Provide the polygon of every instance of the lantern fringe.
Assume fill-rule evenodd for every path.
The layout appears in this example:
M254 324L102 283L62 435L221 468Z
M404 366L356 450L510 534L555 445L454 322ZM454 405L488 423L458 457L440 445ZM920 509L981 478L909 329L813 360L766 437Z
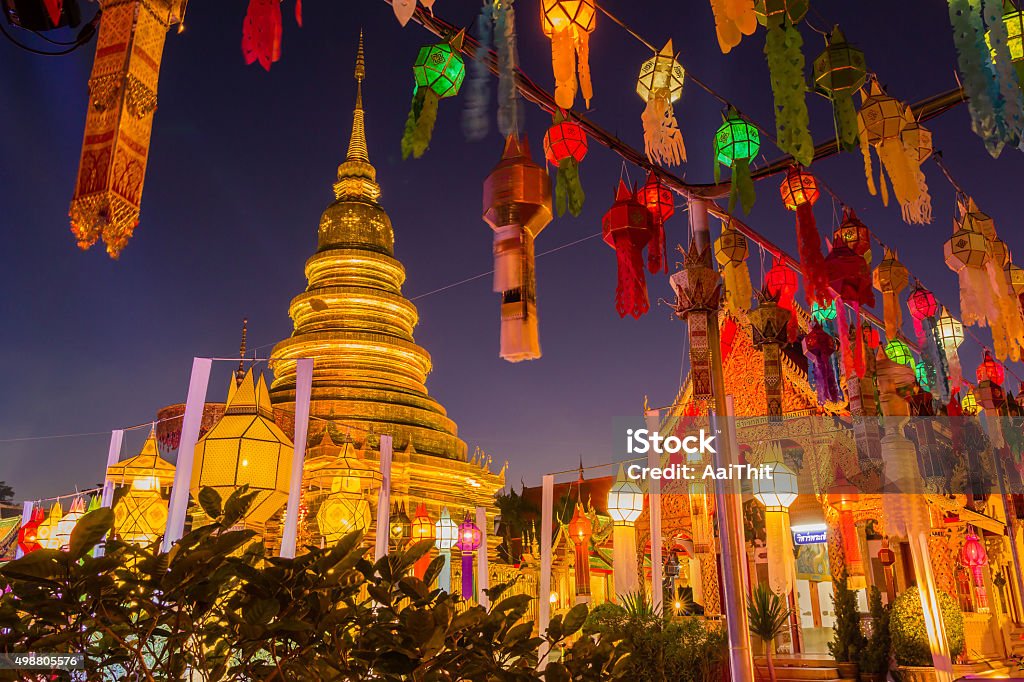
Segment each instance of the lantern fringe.
M679 129L667 91L660 91L649 99L642 115L646 156L651 162L664 165L678 165L686 161L686 151L682 135Z
M804 278L805 297L809 306L816 302L823 306L827 306L832 299L829 289L828 275L821 249L820 236L817 229L811 202L805 202L798 206L796 212L796 220L798 251Z
M950 397L948 366L936 329L936 321L934 317L927 317L919 322L915 317L915 329L918 333L918 342L921 347L923 360L932 368L933 380L930 390L938 399L941 404L948 404Z
M1003 119L1008 129L1009 142L1021 140L1024 124L1024 94L1020 88L1008 43L1007 29L1002 17L1004 4L1002 0L984 0L983 10L985 22L989 29L988 36L991 47L990 57L992 62L1002 104Z
M637 319L650 310L645 276L643 270L642 249L636 248L628 238L615 239L615 248L617 260L617 276L616 309L621 318L628 314Z
M821 357L805 351L810 370L810 378L816 391L817 401L820 406L829 403L837 403L841 401L842 397L832 364L830 356Z
M924 178L916 158L916 150L907 149L900 137L883 139L877 148L881 163L892 185L893 193L902 210L904 221L917 224L924 222L920 217L920 211L914 211L912 207L927 199L929 216L930 214L930 198L927 194L927 185L924 186L924 198L921 197L921 184ZM882 200L887 206L887 199Z
M429 88L418 88L413 97L412 103L406 123L401 145L403 159L407 159L411 153L416 158L420 158L429 146L437 116L439 99L437 95Z
M655 274L663 270L667 272L668 263L667 259L666 238L664 226L664 221L655 218L652 211L652 236L648 246L648 251L647 266L650 273Z
M928 224L932 222L933 217L931 199L927 183L926 177L918 164L916 171L918 190L917 197L912 201L903 204L902 209L903 220L910 224Z
M753 291L749 270L746 261L734 262L730 261L724 266L723 271L726 305L729 312L738 318L740 311L747 311L750 307Z
M858 127L860 147L863 159L866 182L869 193L873 196L878 196L878 189L874 180L874 175L873 164L871 156L871 149L862 117L858 116ZM883 204L887 205L888 198L886 193L883 199ZM882 179L883 184L885 179Z
M792 155L801 165L809 166L813 160L814 143L809 131L809 120L805 97L807 88L803 73L805 62L801 51L802 41L800 33L786 20L780 23L769 26L764 51L769 66L774 102L777 142L781 150Z
M302 9L302 0L296 0L294 8L295 16L295 21L299 28L302 28L303 24L303 20L302 18L303 14Z
M838 136L843 150L853 152L858 146L859 142L857 113L853 97L849 95L841 95L833 98L834 114Z
M519 123L523 118L522 107L515 81L515 72L518 62L517 37L515 26L514 0L503 0L494 5L495 39L498 61L498 127L504 138L519 131Z
M740 43L743 35L751 35L756 31L757 21L753 0L710 0L715 20L717 38L722 53L727 54Z
M577 87L574 38L572 30L567 28L560 30L554 30L551 36L552 54L552 64L555 81L555 91L554 96L559 108L570 110L574 104Z
M580 181L578 163L574 158L568 157L560 161L556 175L555 196L556 209L559 217L563 216L567 208L574 217L578 217L582 210L585 199L585 194Z
M584 31L577 31L575 37L575 46L578 65L580 90L586 106L589 109L593 94L589 60L589 33Z
M749 160L745 158L736 158L732 166L732 173L730 183L730 190L728 206L731 213L733 211L738 200L745 214L749 214L756 200L756 194L749 167ZM716 177L718 174L718 166L716 162Z
M249 0L246 15L243 22L242 47L243 56L247 65L257 61L268 72L272 63L279 61L282 35L282 20L280 0Z
M463 133L469 141L478 141L484 138L489 131L489 72L484 56L490 48L493 16L493 0L483 0L483 4L477 18L476 27L479 46L469 66L469 76L462 119Z
M1008 356L1013 361L1018 361L1021 356L1021 349L1024 345L1024 320L1021 315L1019 301L1007 282L1003 268L991 256L986 263L985 269L988 275L991 290L998 307L998 320L992 327L994 349L999 360L1006 360Z

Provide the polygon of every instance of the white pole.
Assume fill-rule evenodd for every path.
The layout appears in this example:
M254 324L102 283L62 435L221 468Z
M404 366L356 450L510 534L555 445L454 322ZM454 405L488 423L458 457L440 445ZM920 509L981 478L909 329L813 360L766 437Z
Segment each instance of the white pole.
M478 550L477 563L477 603L486 609L489 608L489 602L484 591L489 588L488 561L488 533L486 511L485 507L476 507L476 525L481 529L481 543Z
M108 508L112 506L114 489L114 481L107 477L107 472L110 467L118 463L122 447L124 431L119 429L112 430L108 451L107 463L104 472L104 484L101 497L101 505ZM94 556L99 557L103 556L105 549L105 542L101 541L94 549Z
M195 447L199 438L212 362L210 358L197 358L193 362L177 457L174 481L170 500L168 520L162 546L163 552L169 552L171 548L183 535L185 519L188 506Z
M552 549L553 515L553 495L554 475L549 474L542 477L542 500L540 542L541 559L538 613L538 630L540 636L545 636L551 617L550 608ZM538 668L543 671L546 666L549 650L547 642L540 646Z
M293 457L289 483L289 495L286 508L285 523L279 556L283 558L294 558L296 550L298 515L300 501L304 459L306 449L310 407L313 366L313 359L297 359L296 364L296 392Z
M662 548L661 521L661 499L660 480L652 477L648 481L648 498L650 517L651 567L651 579L652 607L656 613L661 613L663 605ZM659 410L648 410L645 414L646 424L649 431L657 433L659 429ZM661 456L651 447L648 454L648 466L652 469L662 466Z
M390 498L392 455L393 442L391 435L381 435L380 440L380 471L382 479L380 492L378 498L375 535L375 561L387 555L390 530Z
M23 504L23 509L21 521L21 525L19 529L29 522L34 508L33 502L29 501L25 501ZM15 558L21 558L24 554L16 542L15 553Z

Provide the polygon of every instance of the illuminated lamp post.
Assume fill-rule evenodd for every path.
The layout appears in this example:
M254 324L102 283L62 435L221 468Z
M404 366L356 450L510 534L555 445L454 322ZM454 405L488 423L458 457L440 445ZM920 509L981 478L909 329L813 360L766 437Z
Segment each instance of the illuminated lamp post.
M987 554L973 527L968 526L965 541L960 553L960 562L965 568L969 569L973 577L977 598L979 612L988 612L989 608L984 581L983 569L988 563Z
M753 497L765 507L766 543L768 551L768 570L769 586L777 595L784 597L792 591L795 568L788 508L797 499L797 477L790 467L783 462L781 446L776 442L769 444L763 463L771 473L769 475L750 480Z
M462 597L466 600L472 599L474 594L473 587L473 555L481 545L482 535L481 530L473 521L468 511L463 522L458 528L458 540L455 545L460 551L462 555Z
M591 521L585 513L581 504L577 503L574 514L568 526L568 534L574 545L575 551L575 584L577 599L577 603L585 603L589 601L590 589L589 544L593 529Z
M435 526L428 515L424 502L418 504L411 526L411 535L414 543L426 540L435 540ZM421 556L416 562L414 566L414 573L416 577L422 579L424 576L431 560L430 552L428 551Z
M609 492L607 510L613 521L613 562L614 584L616 596L620 603L626 594L639 592L640 586L638 578L636 540L634 524L643 511L643 494L636 482L624 476L624 466L620 465L617 480Z
M459 527L451 518L449 510L445 507L441 511L440 516L434 527L435 539L435 545L444 559L444 563L438 577L438 587L447 592L451 593L451 550L455 546L459 536Z
M45 514L43 509L37 506L33 510L29 520L23 524L18 533L18 548L24 556L43 547L38 536L40 525L45 521Z
M863 561L860 549L860 545L853 516L853 506L859 499L859 491L847 478L841 468L837 466L833 483L828 492L828 503L838 511L842 539L843 551L848 579L848 587L855 590L866 589L867 585Z

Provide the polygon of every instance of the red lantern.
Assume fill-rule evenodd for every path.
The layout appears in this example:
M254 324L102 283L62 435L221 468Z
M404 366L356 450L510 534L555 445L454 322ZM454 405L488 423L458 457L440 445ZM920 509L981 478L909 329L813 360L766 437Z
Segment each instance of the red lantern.
M778 298L778 306L791 312L787 328L788 341L793 342L797 339L798 329L797 317L794 307L794 299L798 286L798 279L797 274L778 259L776 259L773 266L765 276L765 285L771 295Z
M848 247L858 255L863 257L870 252L871 244L871 237L870 230L861 222L852 209L845 207L843 213L843 221L833 233L833 244L840 243Z
M921 320L928 317L934 317L938 311L938 303L934 295L928 290L924 288L918 283L908 297L908 308L912 316L916 320Z
M841 468L837 466L833 483L828 490L828 503L839 512L840 526L843 544L845 562L851 589L862 589L866 587L865 568L860 549L860 545L856 529L853 511L855 503L859 500L859 489L850 482Z
M417 542L425 540L435 540L435 523L430 518L426 509L425 504L421 502L418 505L413 519L411 525L411 534L413 541ZM432 559L429 552L425 552L414 565L414 574L422 579Z
M571 158L578 163L585 159L588 149L588 140L584 130L577 121L565 120L551 126L545 135L543 143L545 155L549 162L557 167L562 160Z
M568 526L569 536L575 547L575 580L576 592L577 596L590 594L589 543L592 533L592 522L584 511L582 505L577 502L574 514Z
M643 266L642 250L651 239L651 214L639 201L624 181L620 180L614 203L604 216L602 222L603 240L615 249L617 257L617 275L616 308L621 318L628 314L637 319L650 309Z
M637 191L637 200L646 207L650 213L653 231L650 245L648 249L648 269L652 274L662 270L667 272L667 263L666 242L664 224L674 213L675 208L674 197L670 189L663 184L655 173L650 172L645 185Z
M814 177L797 166L793 166L780 186L780 194L787 209L796 212L798 250L805 283L805 297L809 306L815 302L824 307L832 300L824 260L821 251L821 242L813 213L813 205L820 196Z
M961 564L970 570L974 579L977 593L979 610L987 610L987 599L982 568L988 564L987 554L985 550L973 528L968 527L964 545L961 550L960 557Z
M884 547L878 551L878 557L879 561L884 568L890 567L894 564L896 559L894 551L886 547Z
M45 518L44 510L40 507L35 507L28 521L19 529L18 536L18 547L21 551L23 555L28 554L42 547L37 538L38 528Z
M989 351L985 350L984 359L977 369L976 375L979 382L986 381L1002 386L1005 378L1005 371L1003 365L993 359Z
M861 307L874 305L875 300L873 291L870 271L865 259L844 241L837 240L824 260L826 275L831 288L839 298L836 302L838 332L846 374L863 377L866 369L862 344L857 330L861 328ZM849 335L850 325L847 320L846 304L853 307L854 346L851 350Z

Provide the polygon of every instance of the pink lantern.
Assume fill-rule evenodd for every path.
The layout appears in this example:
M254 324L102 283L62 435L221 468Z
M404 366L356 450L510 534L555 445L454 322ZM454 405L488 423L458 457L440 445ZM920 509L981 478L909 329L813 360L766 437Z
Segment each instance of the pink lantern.
M971 571L976 588L979 610L987 611L988 607L982 569L988 562L986 550L972 527L968 527L964 544L960 553L960 563Z
M462 553L462 599L470 599L473 594L473 553L480 547L482 539L482 533L480 529L472 520L468 512L458 530L458 539L455 545Z

